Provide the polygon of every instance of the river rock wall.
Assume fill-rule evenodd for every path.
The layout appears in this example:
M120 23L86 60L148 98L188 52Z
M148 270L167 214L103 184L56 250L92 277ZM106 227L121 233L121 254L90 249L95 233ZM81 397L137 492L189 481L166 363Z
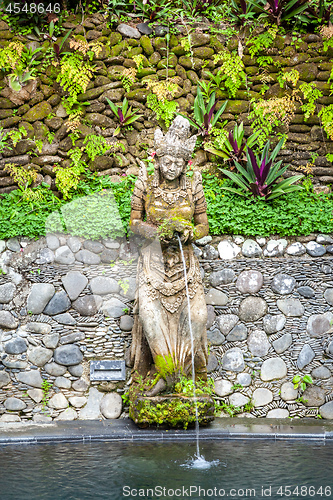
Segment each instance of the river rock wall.
M117 125L107 104L106 97L119 105L126 96L132 106L144 115L133 124L133 128L119 136L125 149L114 156L100 156L90 163L91 170L101 175L110 175L116 182L124 174L138 174L138 159L146 157L147 149L153 148L153 136L156 126L164 124L156 122L153 112L145 105L148 92L147 79L160 80L167 76L176 78L178 88L175 98L181 112L190 112L196 93L198 80L207 79L206 71L216 71L219 65L213 61L213 55L226 48L231 51L239 48L236 38L228 40L215 26L215 33L210 25L197 24L194 31L183 25L177 26L178 34L171 34L168 44L165 34L148 37L132 27L123 25L114 30L109 29L102 16L97 14L81 23L72 17L62 25L66 28L73 29L72 36L81 35L89 41L96 40L102 42L103 49L99 56L94 58L95 73L85 92L78 99L86 104L77 144L81 148L83 139L89 134L101 134L112 142L113 134ZM5 151L0 159L0 194L9 192L17 187L13 179L3 170L7 163L31 166L38 171L37 185L44 181L56 192L54 166L58 164L64 167L69 166L68 152L73 146L67 127L68 115L62 103L63 89L55 82L59 69L50 64L45 73L24 87L24 94L9 91L4 75L0 76L0 126L6 130L23 126L28 135L10 150ZM315 82L325 96L318 101L317 112L306 121L298 103L296 113L289 127L288 140L281 154L283 161L291 164L293 170L311 163L315 182L319 192L333 181L333 166L325 157L327 153L333 153L333 145L319 124L318 112L322 106L333 103L328 81L332 64L332 49L324 52L320 35L308 34L302 36L296 41L290 36L277 36L273 47L257 54L261 56L268 56L283 69L297 69L300 74L300 82ZM251 132L248 119L251 99L268 98L281 95L281 89L277 81L278 68L270 64L263 73L256 58L251 58L247 47L243 44L244 54L243 59L247 76L247 84L240 88L233 99L226 92L218 91L219 107L228 97L228 104L222 119L228 120L228 127L232 128L236 122L244 121L246 134ZM43 44L31 34L26 37L13 35L4 21L0 21L0 49L13 40L20 40L33 50ZM121 79L124 70L136 66L132 56L143 54L143 66L138 73L136 81L128 93L123 87ZM207 164L211 158L201 149L196 155L195 164L200 165ZM36 146L35 140L43 141L43 147L40 151ZM261 94L264 80L268 82L265 94ZM70 51L67 39L65 48ZM180 43L186 40L189 47ZM54 138L50 144L50 133Z
M127 239L93 241L61 234L50 234L45 238L33 242L24 238L0 241L0 410L0 422L32 420L42 422L58 420L116 418L127 416L121 396L127 390L130 379L130 369L126 368L126 380L109 382L90 380L90 364L92 360L126 360L126 353L131 343L132 315L136 284L136 266L140 241ZM291 240L245 240L241 237L215 238L207 237L198 242L194 249L200 260L208 310L209 374L215 381L215 398L243 417L314 417L333 419L333 260L333 239L327 235L312 235ZM295 375L311 375L313 382L305 390L295 389L292 381Z

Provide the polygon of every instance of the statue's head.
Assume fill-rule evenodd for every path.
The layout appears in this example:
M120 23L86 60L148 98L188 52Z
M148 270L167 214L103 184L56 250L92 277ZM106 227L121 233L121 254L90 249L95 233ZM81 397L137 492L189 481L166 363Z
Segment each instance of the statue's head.
M182 116L178 115L173 121L165 137L160 129L156 129L154 137L157 162L153 184L157 187L159 183L159 178L160 172L166 180L173 180L181 175L181 180L182 188L185 188L185 178L187 163L191 157L196 143L197 135L190 137L190 124L188 120Z

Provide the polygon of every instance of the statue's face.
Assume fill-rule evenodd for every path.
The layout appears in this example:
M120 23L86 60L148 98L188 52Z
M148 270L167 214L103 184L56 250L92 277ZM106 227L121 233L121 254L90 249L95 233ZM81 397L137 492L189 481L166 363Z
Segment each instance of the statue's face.
M169 156L171 155L165 155L159 159L160 170L164 178L170 181L174 180L180 176L184 167L185 162L183 158L179 157Z

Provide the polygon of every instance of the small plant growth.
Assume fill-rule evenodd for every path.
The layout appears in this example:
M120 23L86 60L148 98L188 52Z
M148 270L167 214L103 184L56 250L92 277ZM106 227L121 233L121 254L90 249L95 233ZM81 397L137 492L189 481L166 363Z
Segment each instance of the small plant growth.
M172 78L164 81L158 81L148 80L147 85L151 92L147 97L147 105L156 115L157 120L162 119L167 127L169 127L179 105L173 100L173 98L177 90L177 85Z
M220 117L224 111L227 105L227 101L223 103L217 113L214 116L214 113L217 103L215 100L215 92L212 93L209 100L206 106L200 87L198 85L197 90L197 95L194 102L194 120L191 119L181 114L181 116L187 118L192 126L199 130L199 134L200 134L202 138L207 139L211 132L213 127L215 127Z
M311 376L309 375L304 375L303 377L300 375L295 375L293 379L294 389L300 389L303 391L306 389L307 385L312 384L313 384L313 381Z
M45 379L43 379L41 386L43 392L43 396L42 403L43 412L45 412L50 398L50 391L52 387L52 383Z
M121 107L116 106L114 103L107 98L107 101L113 113L118 120L119 124L114 132L114 136L118 135L122 129L130 125L135 121L139 119L143 115L139 115L128 106L128 102L126 97L125 97Z
M205 147L206 150L225 160L233 161L235 160L239 162L244 159L246 160L245 154L247 149L252 147L256 144L256 140L260 132L253 133L246 141L244 138L244 129L243 122L239 125L235 123L234 131L230 130L228 136L226 136L225 140L220 147L209 146L209 145Z

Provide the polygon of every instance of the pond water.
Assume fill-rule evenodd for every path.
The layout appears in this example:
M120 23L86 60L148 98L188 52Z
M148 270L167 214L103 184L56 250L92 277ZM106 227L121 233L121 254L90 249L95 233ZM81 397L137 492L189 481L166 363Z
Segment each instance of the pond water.
M115 500L129 498L161 499L252 498L290 499L333 498L333 443L255 441L251 440L243 441L230 441L201 442L201 453L210 464L210 468L193 468L192 458L196 451L196 443L109 443L32 445L22 446L7 446L0 448L0 500Z

